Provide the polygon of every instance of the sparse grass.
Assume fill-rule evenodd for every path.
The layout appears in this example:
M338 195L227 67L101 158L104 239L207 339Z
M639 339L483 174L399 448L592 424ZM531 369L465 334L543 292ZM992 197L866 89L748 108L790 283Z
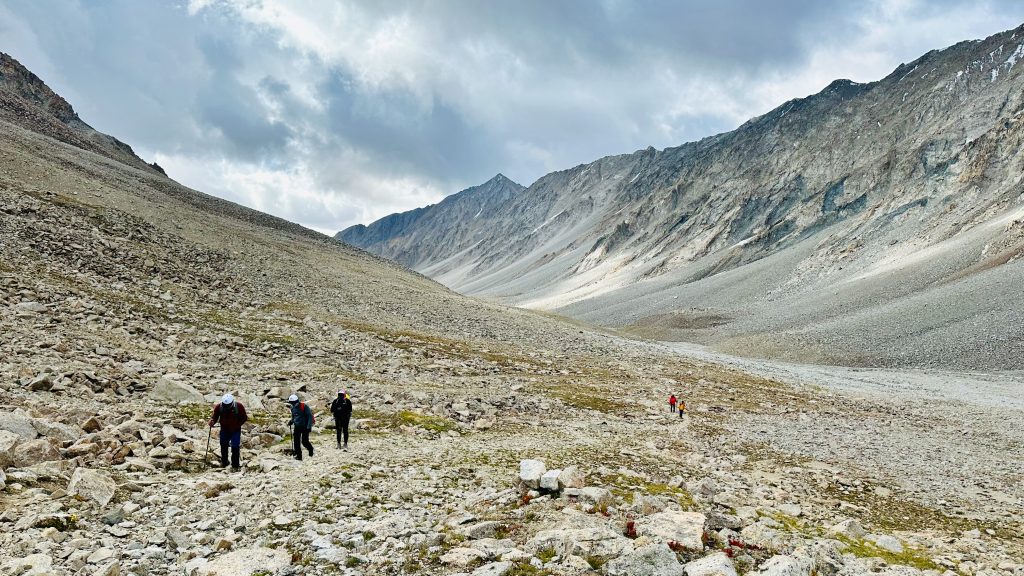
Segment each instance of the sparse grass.
M386 429L391 430L406 426L416 427L436 433L444 433L458 428L455 422L446 418L405 410L397 412L385 412L369 410L359 410L354 416L360 419L370 419L373 424L372 429Z
M842 536L837 537L845 546L844 551L863 558L880 558L889 564L905 565L921 570L944 570L939 565L916 549L905 546L903 552L895 553L884 550L866 541L858 541Z
M541 560L545 564L549 562L558 555L554 548L549 547L538 551L536 557Z
M513 565L506 575L507 576L548 576L552 574L550 570L538 568L527 562L521 562Z

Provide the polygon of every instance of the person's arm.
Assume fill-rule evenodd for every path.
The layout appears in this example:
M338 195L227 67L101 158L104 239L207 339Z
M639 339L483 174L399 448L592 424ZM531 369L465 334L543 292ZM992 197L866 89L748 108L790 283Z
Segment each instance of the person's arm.
M247 412L243 404L239 403L238 406L239 411L240 425L246 423L248 419Z
M209 423L209 427L213 428L219 419L220 415L220 404L216 404L214 408Z

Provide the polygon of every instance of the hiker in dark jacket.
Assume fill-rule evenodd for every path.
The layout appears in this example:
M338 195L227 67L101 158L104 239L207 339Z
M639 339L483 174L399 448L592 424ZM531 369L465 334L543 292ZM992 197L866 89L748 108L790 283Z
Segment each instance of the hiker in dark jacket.
M299 401L297 395L293 394L288 399L291 409L291 419L289 423L293 428L293 447L296 460L302 460L302 447L305 446L308 450L309 456L312 457L314 451L309 439L309 435L314 424L314 415L308 405Z
M219 420L221 426L219 437L221 453L221 467L226 467L228 463L228 447L231 447L231 465L234 470L240 469L240 442L242 425L247 421L247 414L244 406L229 393L224 395L220 403L215 405L209 424L212 429Z
M352 403L344 388L338 392L338 397L331 402L330 411L334 417L337 443L338 448L347 450L349 434L349 424L352 412Z

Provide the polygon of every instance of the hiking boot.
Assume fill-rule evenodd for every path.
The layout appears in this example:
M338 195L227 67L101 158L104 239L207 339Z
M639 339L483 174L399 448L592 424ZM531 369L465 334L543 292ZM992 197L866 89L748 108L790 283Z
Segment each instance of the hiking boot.
M343 445L342 449L346 451L347 451L347 442Z
M342 446L340 442L337 445L337 449L342 449Z

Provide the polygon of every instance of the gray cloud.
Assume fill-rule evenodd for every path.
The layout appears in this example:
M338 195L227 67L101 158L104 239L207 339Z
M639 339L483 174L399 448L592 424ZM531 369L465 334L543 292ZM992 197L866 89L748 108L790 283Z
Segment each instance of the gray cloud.
M575 0L484 3L471 0L354 2L327 0L192 0L185 2L0 0L0 49L13 54L72 102L86 122L126 140L185 184L327 231L431 202L502 172L526 184L549 171L652 145L671 146L729 129L791 98L813 93L838 76L868 82L933 48L1011 28L1024 21L1024 5L1014 1L920 0L869 0L854 2L722 0L716 2L664 0Z

